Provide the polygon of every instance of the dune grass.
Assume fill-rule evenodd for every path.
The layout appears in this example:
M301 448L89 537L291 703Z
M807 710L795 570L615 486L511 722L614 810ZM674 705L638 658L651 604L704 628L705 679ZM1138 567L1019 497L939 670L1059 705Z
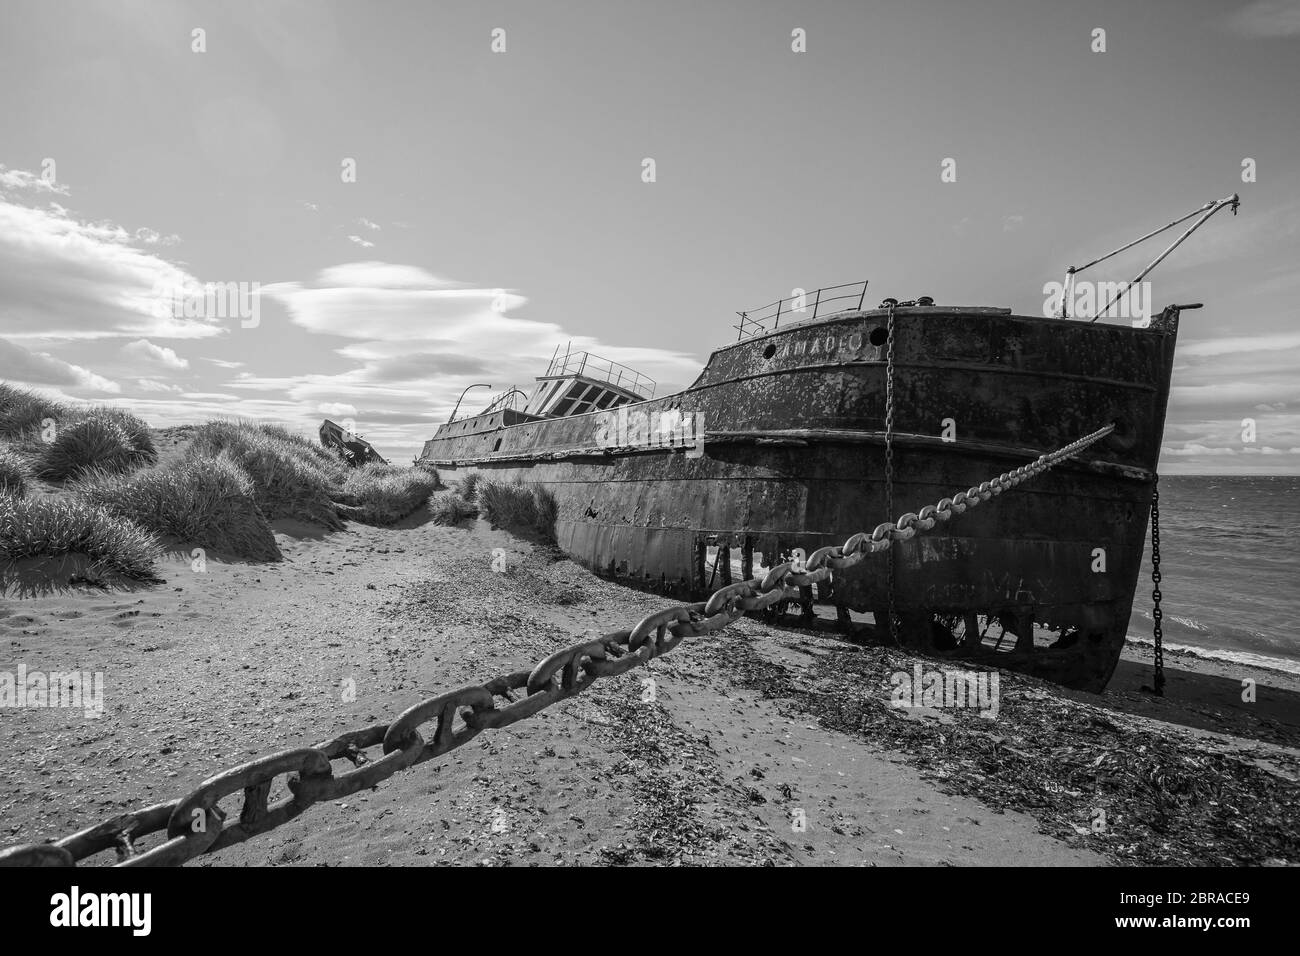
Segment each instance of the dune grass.
M256 503L252 479L228 458L194 455L154 470L128 475L115 474L101 470L87 474L72 486L78 499L103 508L163 537L174 539L177 544L193 545L248 560L277 561L282 558L269 522Z
M547 490L539 486L481 480L477 483L476 494L481 512L495 527L532 531L548 542L555 542L555 525L558 509L554 496Z
M454 526L471 517L477 515L478 511L474 505L458 493L447 493L431 497L428 502L428 508L433 522L440 525Z
M38 440L43 421L47 419L57 422L69 415L69 409L64 404L45 397L34 391L0 381L0 438L11 441Z
M77 407L47 398L35 391L0 382L0 438L34 454L38 452L50 459L40 467L51 470L48 477L59 479L70 477L89 467L114 467L114 462L122 462L126 468L156 461L157 455L150 428L145 422L123 410L104 406ZM121 434L103 424L78 428L81 424L91 421L116 425ZM84 455L105 454L106 461L86 462ZM72 433L59 448L61 438L68 432Z
M477 496L477 490L482 479L481 473L474 472L465 476L458 484L458 493L467 501L474 501Z
M408 515L426 501L437 486L437 474L428 469L377 463L370 463L348 471L343 484L344 497L352 507L348 515L364 522L379 525L389 525Z
M341 494L346 471L342 464L318 453L310 442L275 426L264 426L244 421L212 421L196 430L186 454L190 458L224 458L241 468L251 478L256 502L268 520L291 518L316 523L335 530L343 528L335 499Z
M133 579L156 580L155 561L162 549L154 535L130 521L99 506L76 499L45 497L24 500L10 495L0 495L0 562L83 555L91 561L90 570L113 571Z
M14 497L21 498L25 496L31 475L30 469L25 458L16 451L4 444L0 444L0 495L10 495Z
M142 448L131 426L121 414L111 415L101 413L58 426L54 439L40 447L37 472L40 477L51 480L68 480L91 470L114 472L129 471L156 458L151 439ZM148 428L140 423L146 434Z
M110 421L121 427L128 437L133 450L132 466L150 464L157 461L158 456L150 427L142 420L121 409L103 406L98 406L72 413L71 417L75 422L93 419Z
M298 433L293 432L282 426L273 424L257 425L265 434L304 451L318 462L321 467L333 474L346 465L336 450L324 446Z

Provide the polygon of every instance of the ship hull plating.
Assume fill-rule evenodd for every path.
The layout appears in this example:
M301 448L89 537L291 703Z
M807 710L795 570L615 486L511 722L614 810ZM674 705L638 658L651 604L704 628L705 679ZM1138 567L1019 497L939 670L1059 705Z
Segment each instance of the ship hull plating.
M885 418L887 315L876 309L785 328L717 350L690 389L626 408L626 431L615 413L524 422L506 412L458 421L426 443L422 456L452 482L473 471L496 480L541 483L557 497L557 542L571 557L599 574L678 597L698 598L732 579L732 557L746 575L798 547L809 553L1019 466L1114 421L1117 431L1078 457L926 533L893 545L895 611L904 644L1023 670L1074 687L1099 691L1108 681L1122 649L1137 582L1165 412L1177 319L1138 329L1009 315L1005 310L914 308L896 311L894 340L893 516L886 513ZM838 572L816 600L883 619L890 600L883 552ZM684 449L659 446L647 432L681 415L703 433L702 455L688 433Z

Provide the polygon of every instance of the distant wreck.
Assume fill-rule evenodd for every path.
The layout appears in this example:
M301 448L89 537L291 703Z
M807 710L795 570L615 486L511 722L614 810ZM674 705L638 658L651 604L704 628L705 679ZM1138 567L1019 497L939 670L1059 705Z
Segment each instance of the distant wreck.
M325 419L320 427L319 436L322 446L337 453L349 467L359 467L371 463L388 464L387 460L380 455L371 444L350 430L331 420Z

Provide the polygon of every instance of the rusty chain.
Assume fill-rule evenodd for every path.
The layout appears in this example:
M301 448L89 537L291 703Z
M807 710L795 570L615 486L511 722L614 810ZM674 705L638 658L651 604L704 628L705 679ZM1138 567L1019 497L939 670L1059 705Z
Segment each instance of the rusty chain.
M1163 613L1161 605L1162 595L1160 585L1162 580L1159 521L1160 517L1158 479L1158 474L1153 483L1150 517L1151 521L1151 569L1153 612L1154 669L1153 676L1153 693L1158 696L1164 696L1165 678L1164 671L1162 621Z
M558 650L529 669L502 675L482 685L468 685L416 703L390 722L346 733L312 747L292 749L255 759L208 778L187 796L120 815L50 843L21 845L0 851L0 866L70 866L104 850L115 849L121 867L178 865L241 842L288 822L317 802L335 800L375 786L400 771L450 752L488 729L501 729L584 691L599 678L620 675L674 649L685 637L715 634L750 611L765 609L780 601L798 599L800 587L828 579L833 571L857 565L867 554L889 549L891 542L907 540L1047 470L1111 433L1113 424L1018 468L876 527L872 532L853 534L842 546L821 547L802 561L781 562L759 577L718 588L706 601L671 607L645 617L631 629L611 633ZM243 789L244 802L238 821L228 825L217 802ZM268 806L271 782L286 773L292 797ZM136 851L135 841L163 830L167 839L146 851ZM354 768L335 777L333 761L349 760ZM371 762L363 751L382 746L382 756ZM435 726L428 740L419 728L429 722ZM508 703L498 708L497 697Z
M894 515L893 489L894 479L894 451L893 446L895 375L895 315L896 299L887 299L882 303L888 306L886 333L887 354L886 361L885 446L885 477L886 519ZM895 609L895 572L893 552L891 548L886 555L888 635L892 644L898 645L898 622Z

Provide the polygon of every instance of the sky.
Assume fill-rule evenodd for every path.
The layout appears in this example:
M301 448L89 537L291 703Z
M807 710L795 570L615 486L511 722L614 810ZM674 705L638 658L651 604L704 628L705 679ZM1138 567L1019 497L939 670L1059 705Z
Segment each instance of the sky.
M462 414L541 373L555 346L569 343L643 370L667 393L689 385L712 349L734 340L735 313L805 289L869 279L869 301L930 295L940 304L986 305L1043 315L1046 285L1077 265L1216 199L1240 192L1240 215L1220 212L1150 276L1153 306L1204 301L1205 309L1184 313L1161 464L1163 473L1300 473L1300 109L1300 0L1162 0L1053 3L1007 0L589 2L402 0L203 3L184 0L5 0L0 6L0 377L69 400L126 407L157 427L239 415L313 432L323 416L348 420L390 460L408 460L473 383ZM1086 273L1100 282L1129 279L1177 233L1165 234ZM242 311L184 296L208 282L248 292Z

